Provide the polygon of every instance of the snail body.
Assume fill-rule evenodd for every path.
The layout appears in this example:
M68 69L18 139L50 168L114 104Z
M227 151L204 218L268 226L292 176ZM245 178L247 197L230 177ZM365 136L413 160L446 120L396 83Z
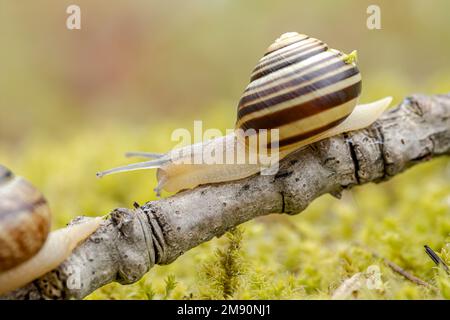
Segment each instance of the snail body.
M157 168L158 187L154 190L158 193L163 189L170 192L193 188L202 184L216 183L241 179L260 172L263 168L274 164L295 151L320 140L346 132L361 129L373 123L389 105L392 99L388 97L362 106L357 104L361 91L361 75L356 65L356 53L346 54L331 48L320 40L293 32L283 34L269 47L252 72L249 83L238 104L235 132L212 140L178 149L162 154L136 152L128 153L129 156L141 156L155 159L97 173L99 177L112 173L153 168ZM269 154L278 156L270 163L263 163L261 150L257 148L249 151L248 142L252 136L261 141L261 132L276 130L276 134L269 134L271 139L265 146ZM247 152L246 161L227 164L193 163L192 158L208 156L212 150L220 154L220 159L235 159L239 150ZM248 161L252 154L256 156L256 161Z
M0 165L0 295L26 284L55 268L68 257L77 244L96 230L102 219L92 219L80 224L50 232L51 213L47 202L44 197L36 188L23 178L14 176L11 171Z

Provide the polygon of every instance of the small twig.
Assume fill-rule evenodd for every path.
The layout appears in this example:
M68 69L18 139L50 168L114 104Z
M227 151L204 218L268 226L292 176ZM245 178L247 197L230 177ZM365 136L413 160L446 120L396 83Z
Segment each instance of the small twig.
M435 290L437 290L437 288L425 281L413 275L391 261L385 258L381 258L384 262L387 265L395 272L396 272L412 282L425 287Z
M450 269L446 263L436 254L436 252L431 249L428 245L424 245L425 251L427 254L433 261L438 267L442 267L446 273L450 275Z
M357 245L370 252L375 258L383 260L384 263L395 272L401 275L408 280L416 284L433 290L437 290L438 289L434 286L412 274L393 262L383 257L369 248L365 246L358 244Z

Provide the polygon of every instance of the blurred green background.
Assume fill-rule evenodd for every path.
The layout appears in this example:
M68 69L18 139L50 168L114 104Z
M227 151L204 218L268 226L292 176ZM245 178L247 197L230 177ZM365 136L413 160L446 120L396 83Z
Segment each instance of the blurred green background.
M165 151L175 144L169 140L172 130L181 127L192 129L193 120L203 120L205 128L233 128L237 101L248 82L251 71L270 43L283 32L296 31L321 39L332 47L347 52L357 49L360 69L363 75L363 103L391 94L397 102L411 93L446 93L450 91L450 2L445 0L349 1L276 1L258 0L122 1L78 0L82 15L82 30L66 29L66 9L73 1L49 0L23 2L3 0L0 5L0 161L38 186L48 198L54 213L54 227L60 227L79 214L101 215L118 206L130 206L133 201L144 202L153 199L154 171L136 172L96 180L95 171L126 163L122 156L128 150ZM384 270L383 278L392 287L383 293L363 293L362 298L399 298L450 297L447 280L438 274L421 248L426 242L445 255L450 230L450 169L447 158L414 169L386 184L365 186L348 193L341 202L328 196L318 200L299 217L277 217L279 223L268 224L262 219L244 225L242 258L253 261L252 273L242 278L240 288L233 297L250 298L327 298L342 279L375 263L369 257L351 256L354 241L362 242L439 286L440 291L431 293ZM167 274L173 274L179 283L173 297L220 297L220 292L211 293L212 279L199 286L203 263L216 259L214 249L227 245L227 239L220 239L196 248L169 267L157 268L138 284L126 288L113 285L97 292L95 298L132 298L165 297ZM382 30L367 30L367 8L372 3L381 7ZM273 287L258 286L256 279L261 281ZM189 270L181 266L193 265Z

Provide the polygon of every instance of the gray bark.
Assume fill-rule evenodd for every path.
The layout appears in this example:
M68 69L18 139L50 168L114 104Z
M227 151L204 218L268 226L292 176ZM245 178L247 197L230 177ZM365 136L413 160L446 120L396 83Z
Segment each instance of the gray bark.
M156 264L162 265L171 263L186 251L214 237L219 237L231 228L256 217L274 213L296 214L301 212L316 198L327 193L339 197L342 190L367 183L385 181L416 164L434 157L450 154L450 94L429 96L415 95L405 99L400 105L384 114L376 123L365 129L326 139L290 156L282 161L280 170L276 176L266 176L256 175L242 180L226 183L201 186L193 190L182 192L165 199L149 202L137 209L114 209L105 223L90 238L75 249L71 256L56 269L26 286L10 293L3 297L13 299L80 299L104 285L113 281L125 284L134 283Z

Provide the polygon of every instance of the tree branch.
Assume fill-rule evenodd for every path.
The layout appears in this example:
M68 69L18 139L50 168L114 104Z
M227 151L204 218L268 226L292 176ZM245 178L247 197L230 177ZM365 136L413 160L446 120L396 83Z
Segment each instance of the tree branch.
M82 298L101 286L114 281L124 284L134 283L156 264L168 264L188 250L214 237L219 237L231 228L256 217L273 213L297 214L302 211L316 198L328 192L339 198L342 190L367 183L385 181L414 165L433 157L450 154L450 94L430 96L418 95L407 98L397 107L387 112L369 128L326 139L290 156L282 161L280 170L276 176L266 176L256 175L242 180L226 183L201 186L193 190L182 192L165 199L149 202L137 209L115 209L101 227L87 240L74 250L71 256L56 269L26 286L9 293L2 298L17 299L57 299Z

